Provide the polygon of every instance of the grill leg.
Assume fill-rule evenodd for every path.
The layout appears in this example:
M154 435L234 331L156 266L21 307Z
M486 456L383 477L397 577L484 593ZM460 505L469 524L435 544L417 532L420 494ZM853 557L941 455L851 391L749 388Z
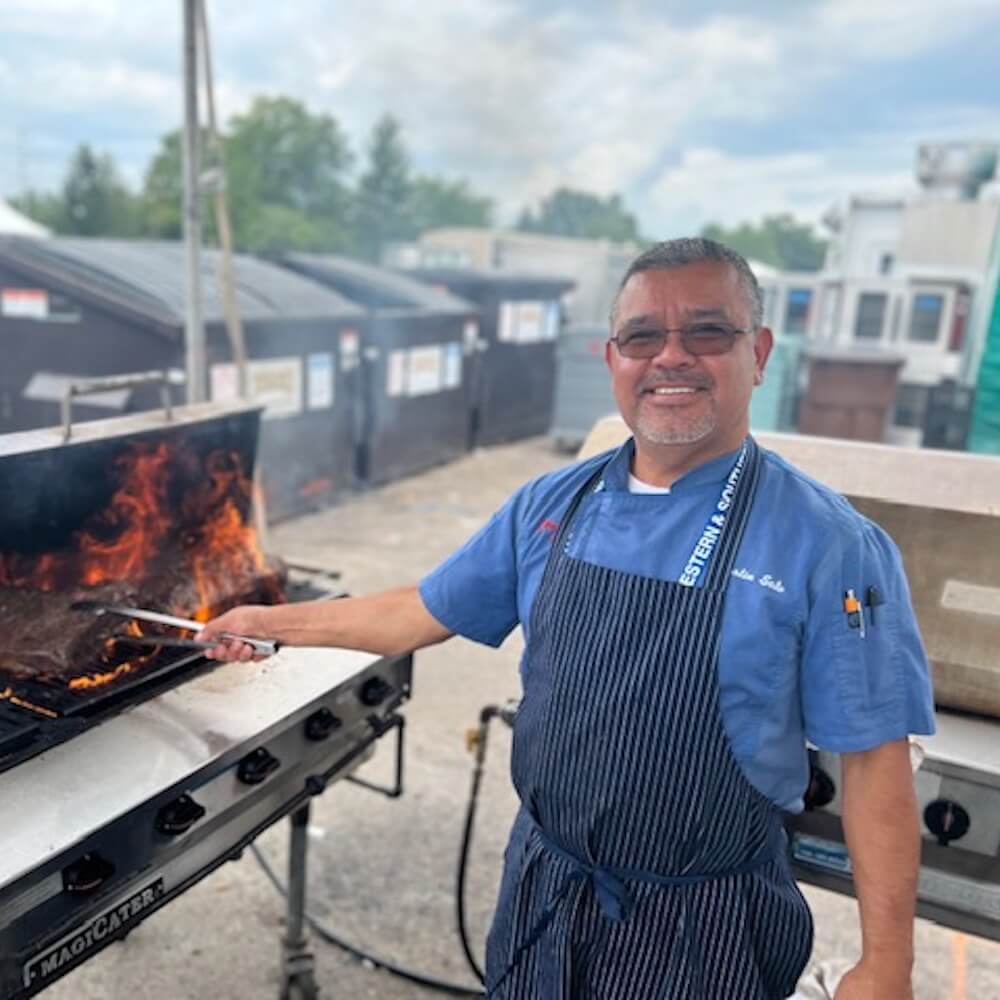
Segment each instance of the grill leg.
M286 933L282 943L283 982L281 1000L317 1000L319 994L314 975L314 957L308 949L308 938L305 921L307 850L307 830L311 808L308 802L291 815L288 884L288 903Z

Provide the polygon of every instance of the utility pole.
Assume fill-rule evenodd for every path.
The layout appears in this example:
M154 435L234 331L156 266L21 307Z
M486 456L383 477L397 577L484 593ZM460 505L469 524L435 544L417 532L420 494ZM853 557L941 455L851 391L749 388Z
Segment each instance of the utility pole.
M201 231L198 84L198 0L183 0L184 143L184 235L186 266L185 323L187 394L189 404L203 402L206 398L205 334L202 316L201 261Z

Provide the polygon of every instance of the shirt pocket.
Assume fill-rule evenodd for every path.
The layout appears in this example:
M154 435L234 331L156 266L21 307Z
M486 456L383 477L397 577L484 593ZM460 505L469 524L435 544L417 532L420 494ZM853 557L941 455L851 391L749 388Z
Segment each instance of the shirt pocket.
M898 709L901 690L899 656L899 609L895 603L885 603L875 608L875 621L871 621L871 608L865 608L865 634L862 638L861 629L849 627L846 613L839 611L832 616L829 624L832 654L837 686L843 710L860 725L868 719L890 717Z

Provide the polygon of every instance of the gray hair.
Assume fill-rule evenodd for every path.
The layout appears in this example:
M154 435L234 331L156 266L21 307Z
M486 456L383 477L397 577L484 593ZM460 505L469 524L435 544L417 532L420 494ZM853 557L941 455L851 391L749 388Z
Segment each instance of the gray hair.
M611 323L613 328L622 290L632 276L641 272L658 269L672 269L704 261L714 261L727 264L734 269L751 309L751 322L754 333L763 325L763 298L758 282L746 259L742 255L721 243L704 237L689 237L664 241L654 245L639 255L628 267L617 289L611 309Z

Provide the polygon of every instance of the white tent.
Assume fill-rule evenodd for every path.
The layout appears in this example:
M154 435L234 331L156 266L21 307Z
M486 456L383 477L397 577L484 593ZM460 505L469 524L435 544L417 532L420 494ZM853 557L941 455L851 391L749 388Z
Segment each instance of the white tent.
M49 230L20 213L7 204L4 200L0 199L0 235L14 235L36 237L45 237L50 235Z

